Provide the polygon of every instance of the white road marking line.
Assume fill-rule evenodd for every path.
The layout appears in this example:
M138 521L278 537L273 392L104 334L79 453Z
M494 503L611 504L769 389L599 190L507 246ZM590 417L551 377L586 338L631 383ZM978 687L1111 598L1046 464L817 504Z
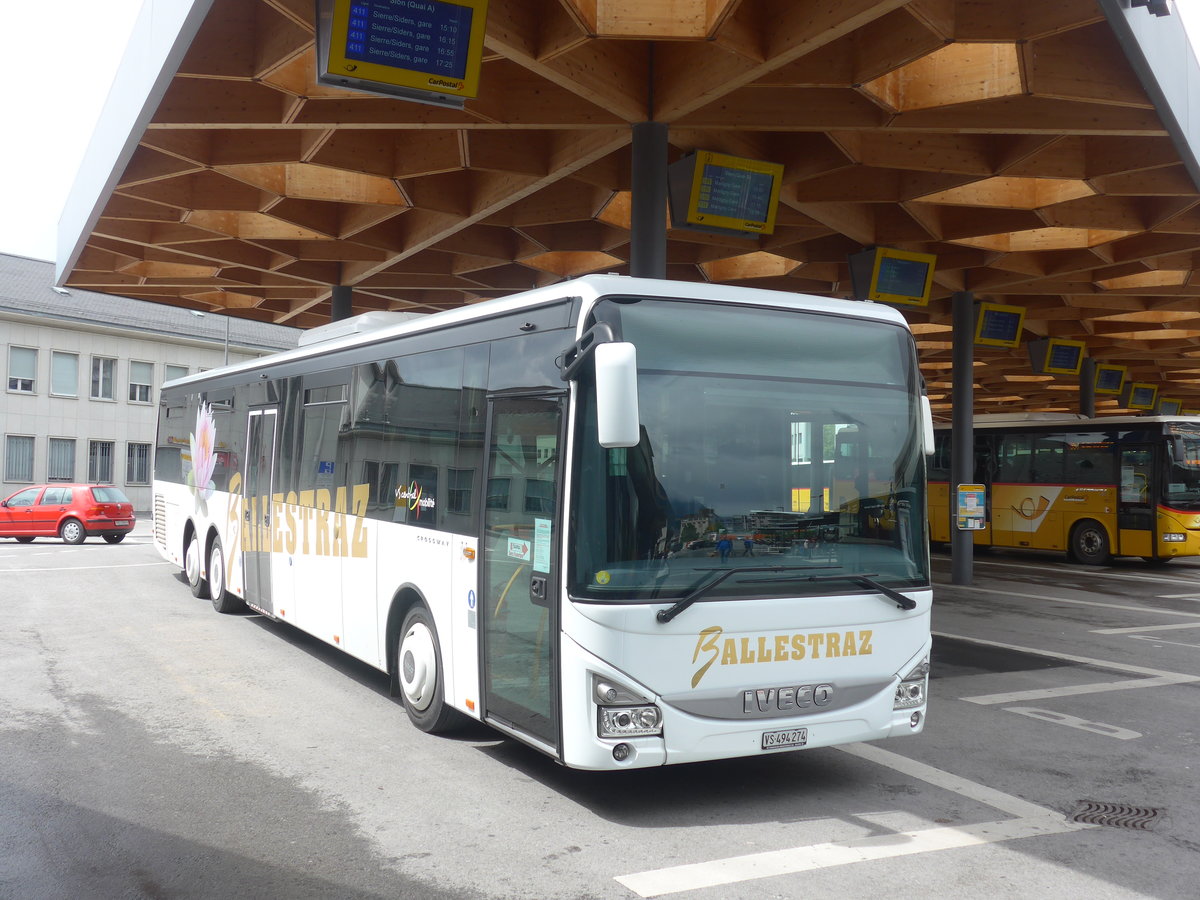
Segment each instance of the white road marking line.
M1166 644L1183 647L1200 649L1200 644L1196 644L1172 641L1152 637L1140 634L1129 635L1133 639L1151 642L1157 645L1166 645Z
M861 862L981 845L1041 835L1057 834L1080 830L1081 826L1056 815L1032 819L1019 819L887 834L852 840L818 844L619 876L615 880L642 897L652 897Z
M919 829L740 856L619 876L615 880L644 898L867 861L986 844L1035 836L1079 831L1092 826L1067 821L1062 815L980 784L868 744L853 744L837 749L1018 816L1012 819L941 828Z
M1032 707L1005 707L1005 711L1051 723L1073 728L1122 740L1130 740L1142 737L1142 733L1120 727L1098 722L1083 719L1078 717L1056 712Z
M1162 631L1200 628L1200 622L1179 623L1144 626L1101 629L1092 629L1089 633L1098 634L1131 634Z
M17 568L0 570L6 575L30 573L75 571L131 568L173 565L165 561L153 563L98 566L84 566L37 568Z
M964 701L982 705L991 705L1068 696L1180 684L1200 681L1200 676L1177 673L1103 660L1014 645L957 635L935 632L934 636L966 641L972 643L1089 665L1099 668L1147 676L1141 679L1066 686L1051 688L973 696L959 698Z
M1159 594L1158 597L1164 599L1186 599L1200 602L1200 596L1197 596L1196 592L1188 592L1190 593L1178 594Z
M1079 565L1066 568L1065 572L1087 574L1091 577L1105 577L1126 580L1130 579L1177 584L1195 584L1198 579L1190 579L1179 577L1149 575L1134 572L1125 573L1097 570L1095 566ZM1004 562L974 558L973 563L977 565L1005 568L1032 570L1046 574L1048 567L1035 565ZM1049 567L1052 571L1058 567Z
M973 593L985 593L996 594L1008 597L1014 597L1060 603L1150 614L1168 615L1191 618L1200 618L1200 613L1165 609L1153 607L1146 607L1107 603L1054 596L1033 594L1002 590L972 587Z

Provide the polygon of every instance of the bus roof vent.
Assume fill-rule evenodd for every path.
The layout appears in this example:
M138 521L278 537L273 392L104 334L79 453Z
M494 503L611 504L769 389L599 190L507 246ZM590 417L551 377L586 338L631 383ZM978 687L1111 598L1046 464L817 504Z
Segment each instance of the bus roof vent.
M359 315L329 323L303 332L299 337L298 346L303 347L353 335L367 333L390 327L426 315L422 313L390 311L370 311Z

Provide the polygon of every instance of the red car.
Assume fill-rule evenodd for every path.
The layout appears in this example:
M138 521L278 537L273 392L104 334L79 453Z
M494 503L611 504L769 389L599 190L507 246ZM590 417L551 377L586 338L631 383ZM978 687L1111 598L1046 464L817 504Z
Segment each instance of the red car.
M135 526L135 516L131 502L121 490L111 486L57 483L26 487L0 501L0 538L13 538L26 544L36 537L60 537L65 543L78 544L90 535L100 535L109 543L119 543Z

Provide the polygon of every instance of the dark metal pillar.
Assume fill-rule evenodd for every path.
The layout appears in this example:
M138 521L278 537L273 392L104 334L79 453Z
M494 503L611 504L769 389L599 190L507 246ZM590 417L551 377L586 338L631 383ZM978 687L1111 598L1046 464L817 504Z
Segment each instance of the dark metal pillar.
M1080 374L1080 413L1090 419L1095 416L1095 385L1096 365L1095 360L1086 356L1082 362Z
M974 300L972 292L964 291L954 293L952 300L953 331L952 370L952 432L949 524L951 536L952 583L958 585L971 585L973 580L973 532L957 529L957 486L974 482L973 398L974 326Z
M633 124L630 274L637 277L666 278L667 132L667 124L648 121Z
M335 285L332 289L330 322L337 321L348 318L352 315L352 287L343 285Z

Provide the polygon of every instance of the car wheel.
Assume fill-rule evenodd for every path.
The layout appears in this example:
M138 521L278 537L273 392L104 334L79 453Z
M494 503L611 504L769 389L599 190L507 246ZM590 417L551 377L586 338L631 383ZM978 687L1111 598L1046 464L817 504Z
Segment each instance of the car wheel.
M1092 520L1085 520L1075 525L1071 533L1070 542L1070 551L1073 558L1078 562L1091 565L1105 565L1110 559L1109 539L1106 531L1099 523Z
M407 614L399 636L395 666L397 678L405 709L412 723L421 731L432 734L451 730L463 722L465 717L445 703L443 692L443 670L436 630L431 615L425 607L416 604Z
M220 613L227 614L240 611L244 605L242 601L226 589L225 574L225 563L222 546L219 538L214 538L208 561L209 593L215 610Z
M59 531L59 535L62 540L69 544L79 544L83 542L86 537L86 531L81 523L76 519L71 518L64 521L60 527Z
M30 543L35 540L34 536L19 536L21 537L16 537L16 541L20 543Z
M185 553L184 566L184 573L193 596L200 599L207 599L209 595L209 584L201 575L201 564L203 553L198 533L193 533L190 539Z
M103 539L110 544L117 544L123 541L126 535L124 534L104 534Z

